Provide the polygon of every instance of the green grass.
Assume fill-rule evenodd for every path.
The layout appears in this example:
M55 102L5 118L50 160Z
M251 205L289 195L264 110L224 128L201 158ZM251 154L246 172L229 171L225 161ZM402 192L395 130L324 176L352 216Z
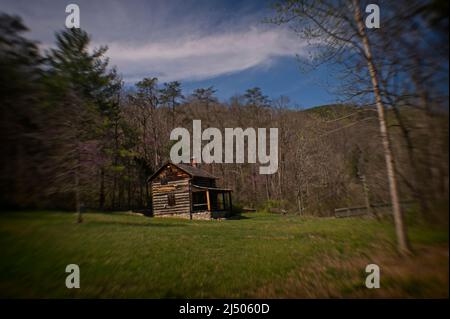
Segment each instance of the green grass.
M369 219L323 219L273 215L258 213L244 215L243 219L220 221L196 221L150 218L117 213L111 214L91 213L85 214L85 223L75 224L75 214L48 212L13 212L0 214L0 297L7 298L189 298L302 297L380 296L393 296L448 297L448 254L438 257L437 268L432 273L422 272L414 273L410 268L401 270L400 280L394 272L386 277L387 289L385 294L364 288L364 265L379 259L389 265L402 264L402 259L396 255L393 227L389 221L377 221ZM448 249L448 231L414 226L409 229L417 257L403 263L421 266L423 253L435 258L434 248ZM65 285L65 266L72 263L80 265L81 274L81 289L67 289Z

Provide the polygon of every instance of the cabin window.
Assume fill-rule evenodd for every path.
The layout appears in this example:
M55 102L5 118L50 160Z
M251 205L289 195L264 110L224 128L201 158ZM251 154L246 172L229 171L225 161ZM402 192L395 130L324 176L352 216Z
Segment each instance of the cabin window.
M168 194L168 206L175 206L176 203L175 198L175 194Z
M167 185L168 183L168 182L166 177L162 177L160 180L160 184L163 185Z

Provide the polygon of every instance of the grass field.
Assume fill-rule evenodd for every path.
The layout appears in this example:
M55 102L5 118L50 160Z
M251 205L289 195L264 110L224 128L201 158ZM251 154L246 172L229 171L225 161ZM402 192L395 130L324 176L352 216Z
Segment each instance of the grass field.
M119 213L87 213L83 224L76 224L74 215L70 213L43 212L0 213L0 297L7 298L222 298L245 298L384 297L448 297L448 229L438 230L415 225L408 227L415 254L409 257L400 257L395 253L393 226L391 222L368 219L317 219L256 213L244 215L241 219L221 221L196 221L150 218ZM370 263L379 264L381 271L381 289L365 289L365 266ZM67 289L65 285L65 266L72 263L79 264L81 272L81 289Z

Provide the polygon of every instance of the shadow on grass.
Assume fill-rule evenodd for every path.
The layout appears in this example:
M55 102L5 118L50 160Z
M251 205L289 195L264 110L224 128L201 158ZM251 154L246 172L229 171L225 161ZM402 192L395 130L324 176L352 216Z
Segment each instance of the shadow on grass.
M251 219L251 217L244 216L240 214L235 214L237 215L234 215L230 217L226 218L229 220L236 220Z
M183 227L187 226L185 224L171 223L141 223L135 222L113 221L101 221L95 220L93 221L88 221L87 224L104 225L114 226L143 227L162 227L160 228L169 227Z

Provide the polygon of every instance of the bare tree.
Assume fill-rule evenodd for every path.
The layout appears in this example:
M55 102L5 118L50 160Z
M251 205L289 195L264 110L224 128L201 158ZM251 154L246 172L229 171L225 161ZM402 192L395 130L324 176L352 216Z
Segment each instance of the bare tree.
M398 248L401 253L408 253L409 249L405 224L399 198L394 161L386 122L385 107L380 90L378 67L375 63L368 34L363 20L360 0L344 1L323 1L293 0L281 3L277 5L278 16L271 21L280 24L289 23L299 35L312 43L316 51L316 60L320 62L334 61L338 62L346 60L353 64L354 72L360 74L362 79L366 78L367 82L371 83L370 93L373 95L378 115L380 136L383 147L390 192L398 244ZM357 66L361 61L365 61L367 73L358 70Z

